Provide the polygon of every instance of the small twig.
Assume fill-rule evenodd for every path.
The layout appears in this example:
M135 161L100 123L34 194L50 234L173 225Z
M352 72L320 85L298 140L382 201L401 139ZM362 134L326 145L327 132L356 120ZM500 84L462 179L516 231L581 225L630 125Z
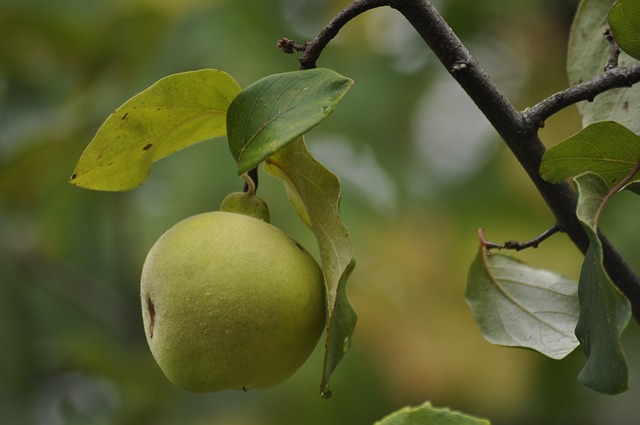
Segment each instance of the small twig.
M330 41L337 35L341 28L354 18L367 11L379 7L390 5L390 0L356 0L349 4L336 15L321 31L315 39L305 44L304 54L299 59L301 69L308 69L315 68L318 59L323 50Z
M285 53L292 54L296 51L301 52L305 51L307 44L301 44L287 38L282 38L276 43L276 47L280 49Z
M537 248L540 244L553 235L564 230L562 228L557 222L554 225L538 236L530 240L525 242L507 241L502 244L491 242L484 239L484 234L481 228L478 233L482 244L486 249L504 249L520 251L529 248Z
M605 39L609 42L610 48L610 53L608 63L604 70L604 71L608 71L614 69L618 67L618 61L620 53L620 49L610 29L607 28L604 32Z
M523 112L527 120L539 127L543 126L545 121L556 113L563 109L581 101L592 101L598 95L608 91L614 88L621 88L630 87L634 84L640 81L640 64L625 68L611 68L607 72L596 77L589 81L584 82L552 95L530 108Z

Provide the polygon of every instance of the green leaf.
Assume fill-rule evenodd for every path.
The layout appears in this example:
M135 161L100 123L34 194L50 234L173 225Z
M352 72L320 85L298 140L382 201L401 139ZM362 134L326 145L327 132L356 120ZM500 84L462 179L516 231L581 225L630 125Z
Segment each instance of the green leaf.
M233 78L223 72L211 68L167 76L129 100L108 117L81 156L70 179L70 183L84 188L107 191L124 191L137 187L147 178L154 162L184 148L205 140L226 135L225 119L228 107L235 96L240 92L240 88Z
M489 252L482 246L469 271L465 298L484 337L491 343L505 346L530 348L554 359L563 358L579 346L574 331L579 311L576 282L548 271L532 268L511 257Z
M615 122L604 121L591 124L576 134L549 149L544 155L540 169L541 176L546 180L552 183L557 183L569 177L574 177L589 171L596 173L604 179L609 187L615 186L633 170L640 158L640 137L625 127Z
M616 0L583 0L580 4L571 28L567 56L567 68L570 85L574 85L590 80L603 73L608 62L610 47L603 34L608 27L608 15ZM636 102L640 95L640 85L635 85L631 87L610 90L595 97L592 102L579 102L577 107L583 119L583 128L597 121L615 121L625 126L635 133L640 135L640 102ZM622 51L618 61L619 67L625 67L638 62Z
M490 421L478 418L446 408L435 408L428 401L418 407L405 407L397 411L392 413L373 425L490 425Z
M597 234L597 223L603 207L609 196L609 188L604 180L593 173L586 173L575 178L579 197L577 215L589 237L590 243L581 271L579 286L580 314L576 328L576 334L588 359L578 378L582 384L598 392L609 394L616 394L628 390L628 368L621 344L620 338L631 317L631 308L630 303L611 281L604 269L602 247Z
M624 187L623 190L627 190L633 193L640 195L640 181L633 181Z
M325 119L332 111L354 82L329 69L312 69L271 75L256 82L241 92L230 106L227 122L229 147L238 164L238 175L245 173L286 145L307 132Z
M608 16L608 19L611 30L618 45L621 49L636 59L640 59L640 1L636 0L619 0L613 7Z
M357 317L346 296L346 282L355 264L352 257L352 247L348 230L341 221L339 213L341 190L338 178L312 157L301 136L294 142L286 146L267 159L265 166L267 172L283 180L291 198L295 199L297 204L304 206L304 211L318 242L325 281L327 309L327 335L321 391L324 397L330 397L331 392L329 382L331 375L349 348Z

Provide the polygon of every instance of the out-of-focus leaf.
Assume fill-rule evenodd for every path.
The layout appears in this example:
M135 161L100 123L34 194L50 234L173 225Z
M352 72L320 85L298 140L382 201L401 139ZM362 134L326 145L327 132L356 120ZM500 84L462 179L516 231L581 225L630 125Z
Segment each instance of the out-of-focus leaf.
M154 162L184 148L205 140L225 135L226 131L225 122L228 107L235 96L240 92L240 88L234 79L222 71L211 69L205 69L171 75L162 79L129 100L108 117L81 156L70 179L71 184L90 189L109 191L124 191L137 187L147 178Z
M629 174L634 168L640 158L640 137L625 127L615 122L605 121L591 124L576 134L549 149L544 155L540 169L541 176L546 180L552 183L557 183L569 177L574 177L589 171L594 172L604 179L609 187L613 187Z
M620 338L631 317L631 308L630 303L611 281L604 269L602 247L597 234L597 223L603 207L608 197L609 188L604 180L594 173L586 173L575 178L579 197L577 215L589 237L590 243L581 272L579 286L580 313L575 332L588 359L578 378L582 384L598 392L609 394L619 393L628 390L628 368L621 344Z
M490 425L490 421L485 419L478 418L446 408L435 408L428 401L418 407L405 407L392 413L373 425Z
M613 7L609 14L608 19L611 30L618 45L621 49L636 59L640 59L640 1L636 0L619 0Z
M574 85L590 80L603 73L608 61L610 50L610 46L603 34L608 27L608 15L616 0L582 0L574 19L570 34L567 56L567 68L570 85ZM635 85L631 87L610 90L595 97L592 102L581 102L576 105L583 119L583 128L594 122L611 120L618 122L640 135L640 85ZM619 58L618 64L621 68L638 62L623 51Z
M327 318L327 331L323 375L321 385L321 394L326 398L330 397L331 391L329 384L331 375L349 348L357 317L346 296L346 282L355 264L352 257L352 247L348 230L341 221L339 213L341 190L338 178L312 157L307 148L302 137L287 145L267 159L265 167L270 174L283 179L294 205L303 206L304 214L301 215L303 219L307 218L316 237L319 247L326 288Z
M302 135L321 122L329 115L353 83L351 79L344 77L329 69L313 69L270 75L254 83L241 92L230 106L227 121L229 147L238 164L238 175L242 174L255 167L278 150Z
M533 349L553 359L561 359L570 353L579 345L574 333L579 311L576 282L546 270L535 269L511 257L499 254L491 253L481 246L480 250L469 271L465 298L484 337L493 344Z

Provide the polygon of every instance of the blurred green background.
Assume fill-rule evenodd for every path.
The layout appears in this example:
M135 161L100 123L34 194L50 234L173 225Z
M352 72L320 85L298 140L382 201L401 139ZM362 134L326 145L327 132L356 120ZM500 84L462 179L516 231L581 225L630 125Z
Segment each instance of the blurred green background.
M467 269L477 250L476 228L483 226L489 240L527 240L551 226L553 219L530 182L486 122L400 15L390 9L375 10L354 20L325 51L319 63L357 81L333 115L306 138L314 154L341 178L343 185L342 215L351 232L358 266L350 282L349 295L360 316L352 348L332 378L333 398L327 401L319 396L323 344L293 378L274 390L193 395L172 386L159 371L146 346L139 309L139 273L147 251L160 234L184 217L217 208L225 194L242 188L224 138L204 142L157 163L149 180L140 189L125 193L91 192L66 183L80 154L104 119L127 99L167 74L209 67L228 71L243 87L268 74L297 69L297 59L274 48L280 37L306 42L348 2L344 0L2 0L0 14L0 423L33 425L88 424L168 425L371 424L396 408L428 401L489 418L496 424L606 424L634 422L639 414L640 375L635 360L640 352L636 323L631 324L624 339L631 368L632 390L617 397L596 395L575 381L585 357L578 351L562 361L551 361L535 353L491 346L481 337L463 300ZM451 0L434 2L500 87L520 109L531 105L567 85L564 69L566 40L577 0ZM633 266L639 267L637 197L623 195L607 211L602 225ZM524 261L577 278L582 257L564 236L556 236L537 249L517 254ZM280 183L263 174L259 193L271 204L272 221L314 251L314 238L292 212ZM573 107L550 119L540 135L549 146L579 130L579 118Z

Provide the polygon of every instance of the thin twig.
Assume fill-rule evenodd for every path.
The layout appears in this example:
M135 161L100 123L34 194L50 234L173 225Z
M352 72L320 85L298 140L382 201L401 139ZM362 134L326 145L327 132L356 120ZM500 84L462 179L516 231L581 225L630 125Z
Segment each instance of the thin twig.
M613 68L589 81L584 82L557 93L545 99L534 106L524 111L524 114L527 120L535 125L542 127L547 119L556 113L565 108L581 101L593 101L596 96L615 88L621 88L630 87L636 83L640 82L640 63L627 68Z
M608 63L604 70L605 72L618 67L618 61L620 53L620 49L610 29L607 28L603 34L608 42L610 46L610 53Z
M484 240L482 242L484 247L488 249L505 249L519 251L529 248L537 248L539 244L543 242L550 237L555 234L563 231L562 227L556 223L554 225L541 234L530 240L525 242L509 241L504 242L506 243L500 244Z
M316 63L326 45L337 35L341 28L353 19L366 11L379 7L386 6L390 6L391 0L355 0L339 12L321 31L315 39L305 44L306 48L304 53L299 59L301 69L310 69L316 67Z

